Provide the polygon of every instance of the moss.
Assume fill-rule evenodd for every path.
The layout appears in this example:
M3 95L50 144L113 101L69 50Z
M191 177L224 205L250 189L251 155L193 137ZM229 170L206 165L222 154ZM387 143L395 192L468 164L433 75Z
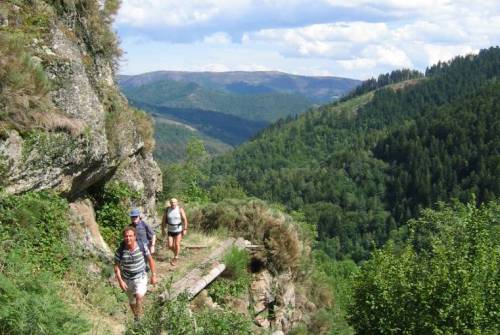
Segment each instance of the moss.
M33 131L26 134L24 139L22 151L22 157L25 162L29 161L33 168L43 168L47 166L62 166L73 157L78 145L78 140L63 132L54 133L50 133L38 131ZM35 151L35 157L31 157Z

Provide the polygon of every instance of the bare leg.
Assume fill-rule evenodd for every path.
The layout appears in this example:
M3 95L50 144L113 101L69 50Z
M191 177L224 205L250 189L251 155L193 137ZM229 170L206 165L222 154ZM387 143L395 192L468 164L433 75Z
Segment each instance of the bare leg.
M179 234L173 238L173 247L174 257L171 263L172 265L176 265L177 260L180 252L180 243L182 238L182 234L183 233Z
M142 295L136 294L136 303L135 307L136 311L136 315L135 313L137 319L142 315L143 311L143 302L144 296Z
M134 316L135 321L136 320L138 319L137 306L136 304L130 304L131 309Z
M174 239L173 237L169 235L167 239L167 245L168 249L174 251Z

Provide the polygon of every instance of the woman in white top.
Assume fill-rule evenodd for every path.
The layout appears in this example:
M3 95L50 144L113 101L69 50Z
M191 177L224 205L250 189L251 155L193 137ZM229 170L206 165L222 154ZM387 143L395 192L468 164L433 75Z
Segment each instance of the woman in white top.
M178 202L176 198L169 199L169 205L166 209L162 221L162 235L165 236L165 229L167 226L168 237L167 241L167 245L168 249L173 250L174 256L170 263L173 267L177 264L179 252L180 252L180 243L183 236L187 233L188 227L188 223L187 218L185 214L184 209L178 206Z

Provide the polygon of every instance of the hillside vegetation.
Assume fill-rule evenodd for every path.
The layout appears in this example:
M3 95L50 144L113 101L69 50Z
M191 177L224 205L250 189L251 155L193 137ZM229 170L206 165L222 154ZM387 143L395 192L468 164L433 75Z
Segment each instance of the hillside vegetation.
M213 162L212 172L214 183L222 176L233 176L247 193L265 199L286 204L287 208L303 211L308 221L317 225L323 249L332 257L340 259L346 257L359 260L366 258L372 246L380 246L387 240L390 231L405 223L407 219L416 216L420 208L431 206L438 200L447 200L456 197L463 201L470 200L474 192L478 203L496 199L500 193L500 169L499 160L500 136L499 83L496 79L500 71L500 48L483 49L477 56L458 57L447 63L440 63L428 69L425 78L408 85L389 86L308 112L296 118L274 124L253 140L243 145L233 152Z
M282 73L268 72L253 72L201 73L160 71L133 76L118 76L122 90L132 104L151 113L184 123L200 131L207 139L205 143L208 146L211 138L232 146L236 146L249 139L270 123L279 119L297 115L305 111L315 103L331 101L340 97L357 85L358 81L344 78L296 76ZM183 151L175 149L171 157L179 156ZM161 136L156 137L160 147L164 146ZM156 156L161 157L157 151ZM181 147L185 147L185 141Z
M156 141L154 156L155 160L161 164L166 165L172 162L184 160L186 148L189 142L196 139L202 140L208 153L212 156L217 156L232 149L232 147L220 141L207 136L195 129L181 123L155 115L154 117L154 130Z
M306 110L313 103L301 94L275 92L252 94L237 94L229 92L205 88L195 83L188 82L166 81L162 81L154 82L137 87L122 86L122 90L127 97L132 100L156 106L177 108L206 110L220 112L225 114L237 116L244 119L258 121L273 121L291 115L296 115Z

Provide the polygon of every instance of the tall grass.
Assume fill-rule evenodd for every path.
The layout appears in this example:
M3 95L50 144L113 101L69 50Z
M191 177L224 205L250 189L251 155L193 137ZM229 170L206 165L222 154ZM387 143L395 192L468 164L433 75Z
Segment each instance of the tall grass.
M188 208L191 226L202 231L213 231L223 228L228 230L231 235L243 237L257 244L261 244L265 247L262 260L271 271L278 273L290 270L296 274L298 270L301 253L304 249L298 237L297 227L292 224L292 219L271 208L263 201L254 199L244 199L242 200L225 200L216 204L212 203L202 207Z
M33 121L32 116L35 111L47 113L56 110L48 94L52 86L40 62L35 61L32 55L26 47L29 42L28 37L21 32L13 32L9 33L0 31L0 111L0 123L3 128L27 129L33 126Z

